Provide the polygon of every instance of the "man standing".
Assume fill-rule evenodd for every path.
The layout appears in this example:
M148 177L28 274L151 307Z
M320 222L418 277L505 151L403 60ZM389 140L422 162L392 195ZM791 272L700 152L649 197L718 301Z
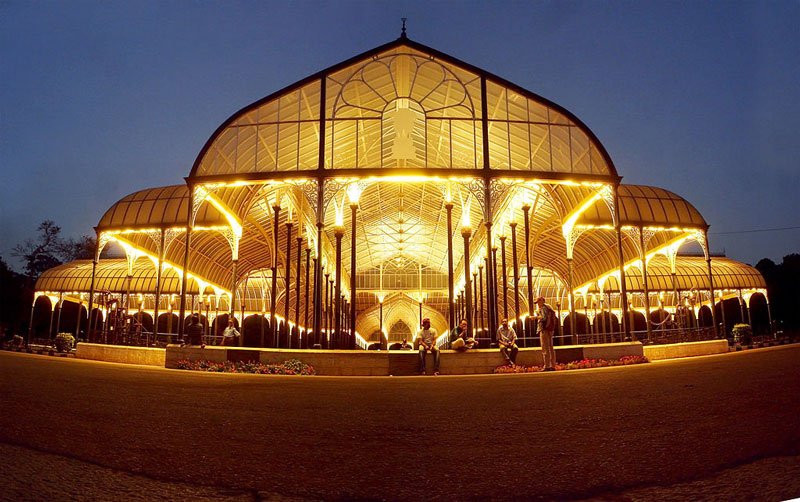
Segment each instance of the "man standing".
M550 306L545 303L545 298L540 296L536 301L538 307L537 324L537 333L539 334L541 342L545 371L555 371L555 355L553 345L553 334L556 319L554 310Z
M429 318L424 318L422 321L422 328L417 332L416 337L419 341L419 368L420 374L426 374L426 354L429 350L433 355L434 359L434 375L439 375L439 349L435 346L436 338L436 331L430 327L430 322Z
M515 342L517 338L514 328L509 327L507 318L503 318L500 326L497 331L497 339L500 346L500 351L504 358L507 365L514 367L518 348Z
M232 318L228 321L228 325L223 332L222 346L231 346L236 345L236 341L241 334L236 330L234 321Z

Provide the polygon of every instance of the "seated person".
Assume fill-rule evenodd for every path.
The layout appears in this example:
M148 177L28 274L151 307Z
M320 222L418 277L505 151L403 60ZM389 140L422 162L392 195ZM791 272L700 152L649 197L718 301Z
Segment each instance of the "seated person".
M399 349L402 350L412 350L413 347L408 343L406 339L403 339L402 343L400 345Z
M191 323L188 327L186 331L186 336L188 340L188 345L200 345L203 349L205 345L202 340L204 333L204 328L200 321L199 316L193 315L191 318Z
M240 334L236 328L233 318L228 321L228 325L223 332L222 346L231 346L236 345L236 341L237 341Z
M451 333L451 346L453 350L465 351L477 347L478 343L473 337L467 337L467 319L462 319L459 324Z
M506 361L506 364L513 367L515 364L516 357L518 350L516 343L517 336L513 328L508 326L508 318L503 318L501 326L497 329L497 339L500 346L500 351Z
M424 318L422 322L422 328L418 330L416 338L419 342L419 368L420 374L426 374L426 354L429 350L433 355L434 359L434 375L439 375L439 349L435 346L436 338L436 331L431 327L429 318Z

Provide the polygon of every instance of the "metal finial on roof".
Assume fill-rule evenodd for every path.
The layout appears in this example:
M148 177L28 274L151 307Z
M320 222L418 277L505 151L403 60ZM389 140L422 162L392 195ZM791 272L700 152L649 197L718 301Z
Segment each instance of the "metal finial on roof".
M406 24L407 18L403 17L404 18L401 18L402 24L401 37L399 38L407 38L406 31Z

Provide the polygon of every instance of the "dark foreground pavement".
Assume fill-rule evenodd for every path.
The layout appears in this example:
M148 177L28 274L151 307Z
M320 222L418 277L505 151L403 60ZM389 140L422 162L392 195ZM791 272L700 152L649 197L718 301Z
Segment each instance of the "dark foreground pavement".
M633 366L543 374L460 377L283 377L207 374L0 352L0 473L0 496L6 498L156 499L292 500L297 499L474 500L577 499L596 497L618 500L676 499L778 500L800 495L800 399L800 345Z

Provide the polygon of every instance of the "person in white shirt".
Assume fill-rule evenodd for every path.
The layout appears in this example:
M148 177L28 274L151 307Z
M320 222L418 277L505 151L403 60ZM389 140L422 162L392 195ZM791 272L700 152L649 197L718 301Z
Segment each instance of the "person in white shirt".
M422 328L417 331L416 338L419 343L419 368L420 374L426 374L426 354L428 350L433 354L434 360L434 375L439 375L439 349L435 346L436 338L436 331L431 327L429 318L424 318L422 322Z
M516 343L515 344L517 337L514 329L508 325L508 320L503 317L501 326L497 329L497 340L500 347L500 351L509 366L515 366L515 362L518 350Z
M236 330L234 320L230 319L227 326L223 332L223 346L231 346L236 344L236 341L241 334Z

